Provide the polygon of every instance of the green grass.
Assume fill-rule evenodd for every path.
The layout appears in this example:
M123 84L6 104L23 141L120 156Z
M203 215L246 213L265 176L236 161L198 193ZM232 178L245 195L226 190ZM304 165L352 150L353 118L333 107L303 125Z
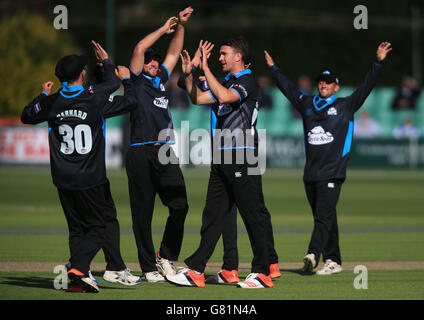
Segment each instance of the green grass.
M142 283L135 287L128 288L120 285L107 284L98 276L100 288L99 294L90 294L68 293L63 290L55 290L52 285L56 275L52 273L28 273L0 272L0 300L38 299L42 297L43 299L66 300L82 299L87 300L96 299L135 300L247 300L251 299L258 300L315 299L343 300L376 299L424 299L424 284L416 279L424 279L424 270L400 271L395 270L385 271L370 270L368 274L368 289L354 289L354 280L357 275L350 271L344 271L340 274L329 276L306 276L291 272L284 272L283 277L275 281L273 290L258 290L243 290L231 285L209 285L205 288L196 288L178 287L168 283Z
M350 170L338 204L338 216L342 256L345 261L397 261L424 260L424 171L360 171ZM67 228L56 190L52 183L49 168L1 167L0 175L0 261L49 261L66 262L69 254L67 246ZM408 271L371 271L370 273L370 288L366 290L354 290L352 286L354 274L348 271L331 278L305 277L288 272L276 284L275 290L278 294L263 292L259 295L230 288L213 287L202 291L189 288L176 288L167 284L154 285L142 284L143 290L136 288L123 290L108 286L95 299L157 299L160 291L171 299L263 299L323 299L322 292L330 292L328 299L423 299L424 270ZM263 186L266 203L272 217L276 249L282 262L301 261L308 244L313 224L312 217L303 186L301 170L268 169L263 177ZM5 272L0 274L0 299L70 299L75 297L54 290L44 284L52 279L54 273L19 273ZM186 232L180 257L180 261L192 254L199 244L200 236L201 216L205 200L208 178L208 169L184 169L190 208L186 221ZM122 254L126 262L137 262L135 241L132 233L127 181L124 170L113 170L108 173L121 227L121 242ZM168 214L166 209L157 198L153 222L155 248L159 246L162 231ZM250 262L252 254L244 227L239 217L239 236L238 243L241 262ZM220 240L210 261L222 261L222 244ZM312 284L312 289L307 295L303 289L308 283ZM99 253L94 261L104 262L103 253ZM27 286L23 283L25 278L33 279L33 284Z
M424 252L423 248L424 234L419 232L370 232L368 233L346 233L341 235L340 243L344 261L401 261L424 260ZM43 261L66 262L68 258L67 235L41 235L0 235L0 261ZM275 233L275 246L281 262L291 262L302 261L310 238L310 233ZM123 234L121 238L122 255L126 262L138 262L137 257L135 241L132 234ZM185 234L180 259L182 261L196 250L200 240L200 234ZM238 240L239 254L241 262L250 262L252 255L247 234L240 234ZM210 261L222 261L222 243L220 240ZM162 234L158 233L153 236L155 245L159 246ZM93 261L104 262L104 257L101 251Z

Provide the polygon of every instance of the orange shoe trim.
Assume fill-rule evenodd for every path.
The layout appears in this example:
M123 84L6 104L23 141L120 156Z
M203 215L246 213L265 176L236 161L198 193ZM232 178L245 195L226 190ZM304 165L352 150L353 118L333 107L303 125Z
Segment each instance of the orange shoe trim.
M205 287L205 282L204 273L198 274L196 274L193 270L189 270L186 274L187 277L189 281L193 284L198 287Z
M279 267L277 263L273 264L271 264L270 267L270 277L272 278L276 278L281 276L281 271L280 273Z
M83 273L78 270L74 268L73 268L69 270L67 274L69 275L70 274L74 274L78 276L85 276L84 273Z
M258 281L265 287L271 288L273 287L273 283L270 277L271 276L266 276L265 274L261 273L259 273L257 277Z
M219 277L225 282L230 283L236 283L240 282L240 280L238 276L238 272L237 270L233 270L229 271L224 269L219 273Z

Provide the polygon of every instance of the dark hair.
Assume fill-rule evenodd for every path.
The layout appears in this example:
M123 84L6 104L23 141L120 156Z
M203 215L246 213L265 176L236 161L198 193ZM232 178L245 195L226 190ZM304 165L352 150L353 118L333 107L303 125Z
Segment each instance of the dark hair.
M246 64L250 62L249 54L248 49L248 45L247 41L243 38L241 37L236 37L238 38L233 38L225 40L221 43L221 46L228 46L232 48L233 48L236 53L240 53L242 57L242 61Z
M160 63L161 57L162 56L158 53L152 48L148 48L145 52L144 56L145 60L144 59L144 64L146 64L150 63L150 61L154 60Z
M87 66L88 62L88 58L84 55L80 55L72 54L73 55L64 56L57 62L55 70L55 74L61 82L72 82L78 79L81 73Z

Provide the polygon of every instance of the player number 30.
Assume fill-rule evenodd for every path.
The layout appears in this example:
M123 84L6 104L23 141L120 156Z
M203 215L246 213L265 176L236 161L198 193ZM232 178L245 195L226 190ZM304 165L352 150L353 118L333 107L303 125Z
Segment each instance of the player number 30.
M59 126L59 134L63 136L63 142L61 142L61 147L60 151L65 154L71 154L75 151L79 154L86 154L90 152L92 147L92 136L91 129L88 125L84 124L79 124L73 129L68 125L63 125Z

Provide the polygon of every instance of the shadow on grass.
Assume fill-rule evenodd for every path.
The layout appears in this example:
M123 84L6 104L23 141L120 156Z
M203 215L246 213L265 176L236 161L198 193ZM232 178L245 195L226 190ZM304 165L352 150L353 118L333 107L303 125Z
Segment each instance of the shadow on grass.
M3 285L10 285L24 287L42 288L49 289L54 289L53 283L53 279L45 277L34 277L36 276L20 278L22 277L4 276L0 278L0 283Z
M303 276L310 276L315 275L315 272L306 272L301 269L280 269L281 272L286 272L293 273Z
M91 271L92 275L95 277L103 277L104 271Z
M49 289L58 290L54 288L54 279L47 277L38 277L34 276L30 277L22 277L8 276L0 277L0 285L9 285L21 287L36 288ZM100 284L99 287L100 289L115 290L119 290L126 289L129 287L123 286L119 286L112 284L108 284L104 285ZM65 291L67 290L62 289Z

